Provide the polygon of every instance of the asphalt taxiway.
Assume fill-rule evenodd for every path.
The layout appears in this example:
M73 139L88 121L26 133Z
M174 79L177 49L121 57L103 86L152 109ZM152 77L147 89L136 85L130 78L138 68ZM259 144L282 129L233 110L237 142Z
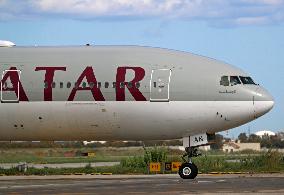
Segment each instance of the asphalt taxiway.
M89 175L75 176L71 175L67 176L0 176L0 194L38 194L81 194L85 195L92 194L113 195L116 194L148 194L167 194L171 195L182 194L226 194L230 193L241 194L284 194L284 174L266 174L262 175L199 175L195 180L182 180L176 175Z

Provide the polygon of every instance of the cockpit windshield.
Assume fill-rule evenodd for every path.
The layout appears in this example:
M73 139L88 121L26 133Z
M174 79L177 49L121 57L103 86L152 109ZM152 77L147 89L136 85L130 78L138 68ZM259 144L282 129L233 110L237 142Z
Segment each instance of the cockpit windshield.
M230 76L230 83L233 87L233 85L241 84L241 82L239 78L237 77L239 76Z
M232 86L241 84L248 85L246 84L256 85L252 78L251 77L239 76L222 76L220 81L220 85L227 86Z
M256 85L256 84L251 77L246 77L240 76L240 78L243 84L249 84Z

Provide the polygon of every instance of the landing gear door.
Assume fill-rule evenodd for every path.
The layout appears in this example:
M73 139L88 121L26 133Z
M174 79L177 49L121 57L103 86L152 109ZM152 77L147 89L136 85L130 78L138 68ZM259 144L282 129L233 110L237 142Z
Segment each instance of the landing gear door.
M2 74L1 86L0 91L1 89L1 103L18 103L19 101L19 86L21 71L19 70L4 70ZM16 79L11 80L12 77L11 76L6 77L5 74L13 75L13 79L14 78Z
M191 135L193 136L185 137L183 139L183 145L185 148L188 147L195 147L207 145L214 143L215 143L215 134L214 134L202 133L204 134Z
M150 101L153 102L168 102L170 97L169 96L170 84L171 70L169 69L155 69L157 70L152 70L150 85Z

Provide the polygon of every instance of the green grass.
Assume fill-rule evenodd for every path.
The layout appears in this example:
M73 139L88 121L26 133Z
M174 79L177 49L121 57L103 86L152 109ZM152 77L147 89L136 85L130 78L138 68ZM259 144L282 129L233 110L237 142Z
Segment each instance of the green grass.
M0 149L0 163L16 163L20 162L37 163L43 164L48 163L69 163L92 162L101 162L120 161L128 157L137 156L143 156L145 151L141 148L131 148L127 150L123 149L115 148L100 148L96 149L84 148L79 149L77 148L24 148L12 148L10 149ZM218 151L208 151L204 155L219 157L223 157L227 159L238 159L247 157L249 155L259 155L262 153L248 154L244 154L238 153L228 154ZM182 151L174 150L167 150L167 157L169 161L179 161L181 160L180 156L184 153ZM96 152L96 157L84 157L80 156L80 152L89 152ZM71 157L64 157L64 152L73 152L77 154L77 156Z
M54 148L50 149L40 148L26 148L28 149L22 148L24 149L4 149L0 150L0 163L16 163L20 162L37 163L43 164L50 163L69 163L92 162L107 162L120 161L124 158L129 157L127 156L143 155L143 149L137 149L128 151L128 150L123 151L116 149L101 149L91 150L88 148L77 149L71 148ZM83 157L79 155L83 152L95 152L96 156L94 157ZM76 153L77 155L73 157L65 157L64 154L66 152L71 152L69 151Z
M233 156L237 161L233 162L227 161L232 159L232 155L204 155L200 157L193 158L193 162L198 166L200 172L204 173L217 172L248 172L252 173L269 172L284 172L284 158L283 154L276 151L269 151L264 153L243 155L238 154ZM165 157L157 161L153 160L149 161L148 158L136 156L125 159L121 162L121 166L127 167L131 167L135 168L138 167L142 167L147 168L148 162L164 162L179 161L180 157L176 156L170 156L166 155ZM165 151L161 149L150 154L152 155L151 159L156 159L152 156L161 156Z
M37 163L63 163L96 162L109 162L117 161L121 162L120 164L112 167L99 167L95 168L88 166L84 168L67 168L57 169L47 168L41 169L29 168L26 174L29 175L69 174L80 173L84 173L88 174L101 172L110 172L114 174L123 174L127 173L136 174L144 174L148 172L148 166L149 162L162 162L181 161L181 152L160 147L156 147L152 148L148 148L145 152L142 148L131 148L126 150L114 148L103 148L92 150L97 155L94 157L84 157L80 156L70 157L64 157L64 153L72 151L79 155L82 152L87 152L91 150L88 148L83 148L79 149L69 148L37 149L4 149L0 151L0 163L16 163L20 162ZM217 172L249 172L253 173L270 172L284 172L284 158L282 153L270 151L268 152L258 152L254 153L250 152L246 154L242 153L234 153L226 154L219 151L206 152L202 157L193 158L193 162L198 166L200 172L204 173ZM23 173L14 168L6 170L0 168L0 174L12 175L15 174L23 174ZM239 160L235 162L226 161L228 160Z
M135 168L123 167L119 165L115 165L117 166L107 167L99 167L93 168L95 167L75 168L45 168L43 169L29 168L26 173L20 172L16 169L18 168L5 169L1 169L0 167L0 175L58 175L79 174L101 174L105 173L120 174L145 174L147 173L147 169L141 168Z
M47 164L64 163L79 163L98 162L113 162L122 161L120 160L127 157L125 156L106 156L86 157L38 157L30 155L27 155L23 156L10 156L0 157L0 163L13 163L24 162L38 164Z
M271 172L284 172L284 158L283 154L275 151L269 151L265 153L261 153L257 155L251 154L245 156L241 155L237 158L233 156L240 161L238 162L228 162L229 158L225 156L213 156L207 155L199 157L194 159L194 163L199 167L199 171L206 173L211 172L248 172L252 173Z

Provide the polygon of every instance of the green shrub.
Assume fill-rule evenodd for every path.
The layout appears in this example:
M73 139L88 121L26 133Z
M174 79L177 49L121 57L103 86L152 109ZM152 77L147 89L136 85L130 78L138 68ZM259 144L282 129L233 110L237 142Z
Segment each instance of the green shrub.
M147 167L147 165L144 160L144 157L142 156L135 156L131 157L125 158L121 160L121 165L122 167L137 168L143 168Z
M167 153L168 155L167 149L164 147L156 147L155 145L155 147L148 149L145 148L144 155L144 161L147 165L148 164L151 162L166 162L167 158Z
M193 161L198 167L201 172L207 172L216 171L220 171L224 170L225 167L228 167L227 162L226 162L224 157L216 156L211 156L206 155L196 158L194 158Z
M277 151L271 151L271 150L258 156L249 156L241 160L241 167L244 169L249 169L253 172L262 170L263 171L275 171L280 170L284 162L283 161L283 154L282 154Z
M167 160L168 151L167 150L165 147L154 147L152 148L145 148L144 151L144 155L142 156L135 156L126 158L122 160L121 161L121 165L122 167L139 168L147 168L150 162L166 162Z

